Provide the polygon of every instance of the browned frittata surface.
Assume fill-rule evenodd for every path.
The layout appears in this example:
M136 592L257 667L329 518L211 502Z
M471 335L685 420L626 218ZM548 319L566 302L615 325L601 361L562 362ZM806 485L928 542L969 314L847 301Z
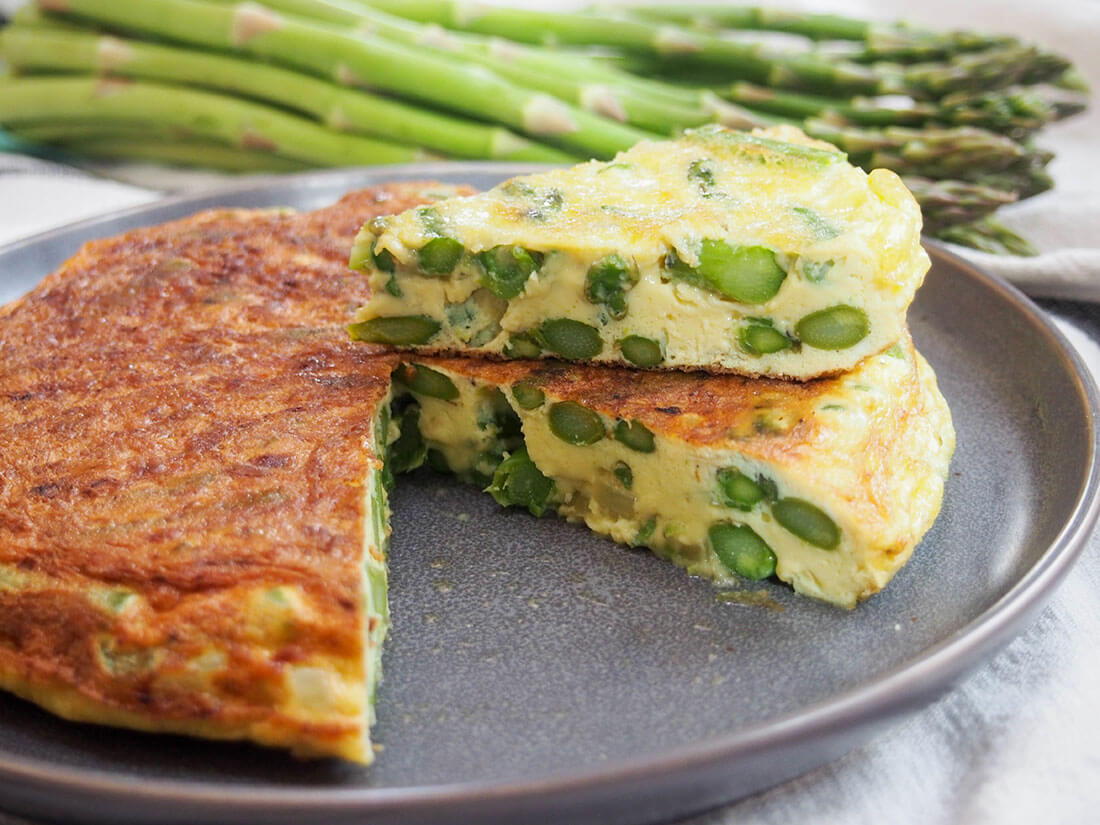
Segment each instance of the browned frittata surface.
M370 422L387 393L392 357L348 340L342 325L366 296L366 280L345 268L352 239L364 220L425 202L428 184L401 184L362 191L314 213L214 211L90 244L31 293L0 312L0 684L69 718L218 737L247 738L308 754L367 759L363 745L369 717L363 669L364 480L376 460Z

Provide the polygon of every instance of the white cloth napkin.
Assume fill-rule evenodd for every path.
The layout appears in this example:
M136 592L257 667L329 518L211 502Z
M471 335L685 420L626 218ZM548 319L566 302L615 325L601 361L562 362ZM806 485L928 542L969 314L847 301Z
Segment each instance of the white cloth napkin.
M733 825L737 823L888 823L896 825L1052 825L1100 822L1100 660L1096 643L1100 633L1100 539L1094 536L1084 555L1037 621L1008 647L943 698L869 744L812 773L718 811L691 820L690 825ZM1046 131L1041 142L1059 154L1052 167L1057 189L1001 212L1004 221L1031 239L1042 250L1040 257L1011 259L958 250L973 261L1016 282L1034 295L1100 298L1100 102L1091 112ZM785 0L778 5L851 13L874 19L905 19L939 28L967 26L1019 34L1071 55L1096 89L1100 88L1100 0L1065 0L1043 4L1028 0L925 0L917 5L897 0L832 0L816 3ZM109 169L145 186L130 185L0 153L0 244L93 214L154 200L163 191L209 185L219 177L163 174L143 165ZM1100 352L1093 338L1068 325L1062 326L1100 377ZM18 825L23 821L0 813L0 825ZM19 0L0 0L0 11L20 5ZM515 5L552 5L538 0Z
M5 244L48 229L107 212L155 200L162 196L159 192L94 177L69 167L14 154L0 154L0 244Z

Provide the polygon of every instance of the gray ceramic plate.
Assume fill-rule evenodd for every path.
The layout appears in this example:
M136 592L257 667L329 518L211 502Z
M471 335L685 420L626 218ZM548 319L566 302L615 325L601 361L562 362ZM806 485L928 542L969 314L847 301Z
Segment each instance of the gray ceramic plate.
M143 735L65 723L15 699L0 697L0 805L25 813L108 822L465 822L469 821L644 822L685 815L784 780L836 756L935 697L1020 630L1070 567L1097 516L1093 387L1057 332L1022 295L933 247L935 264L909 315L916 341L936 369L954 414L959 439L943 511L911 561L885 591L851 613L801 598L778 585L758 585L779 609L719 602L712 587L643 552L626 551L573 525L497 509L489 497L428 474L403 480L396 494L392 556L393 635L388 642L376 737L385 747L370 770L334 763L303 764L257 748ZM0 252L3 298L23 293L88 239L178 217L211 205L320 207L349 189L385 180L434 178L486 186L520 169L495 165L438 165L370 171L341 171L267 180L210 196L171 201L60 230Z

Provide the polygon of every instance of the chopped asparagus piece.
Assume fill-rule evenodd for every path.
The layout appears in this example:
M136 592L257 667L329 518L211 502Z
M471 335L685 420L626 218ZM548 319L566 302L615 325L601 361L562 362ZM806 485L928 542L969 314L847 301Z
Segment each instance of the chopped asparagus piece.
M519 246L502 245L480 253L474 257L485 272L480 282L494 294L500 298L507 300L517 297L523 290L526 283L530 277L541 265L543 257L541 253L531 251Z
M840 531L835 522L819 508L803 499L793 498L782 498L773 504L771 509L776 521L786 529L808 543L824 549L833 549L838 546L840 539Z
M806 345L820 349L838 350L853 346L864 338L869 333L869 323L866 315L861 309L846 305L836 305L812 313L804 317L797 323L795 331L800 340Z
M549 422L552 433L565 442L576 445L588 445L596 443L605 436L604 424L599 414L576 402L565 401L552 404L549 410Z
M633 485L633 473L629 465L621 461L616 463L613 469L613 473L618 481L627 489L631 489Z
M512 386L512 394L517 403L522 409L529 410L539 408L545 401L545 395L543 391L532 384L524 382L520 382Z
M465 251L463 245L455 239L446 237L437 237L430 240L418 251L418 264L421 271L427 274L445 276L450 274L461 258Z
M778 352L793 346L793 341L770 325L762 323L749 323L739 331L738 340L742 349L751 354L757 355Z
M672 252L669 270L672 275L700 287L744 303L761 304L775 296L786 276L786 272L780 267L772 250L758 246L733 246L722 240L704 239L698 255L699 263L698 267L690 267Z
M624 358L631 363L639 367L648 368L656 366L664 360L664 354L662 346L658 342L646 337L635 335L631 335L621 339L618 343Z
M619 420L616 424L613 434L615 439L631 449L643 453L652 453L656 450L654 435L644 424L636 420L629 421Z
M717 477L722 500L726 506L749 512L757 504L767 498L764 488L743 473L733 468L724 468L718 472Z
M559 318L545 321L541 324L536 334L537 341L546 349L566 359L575 360L593 358L603 350L603 342L598 329L584 323L570 318Z
M708 534L712 548L719 559L728 569L740 576L753 580L762 580L774 574L776 567L776 556L766 542L747 525L724 523L714 524L709 530Z
M397 346L411 346L425 344L441 329L441 323L427 316L392 316L375 318L349 325L348 330L353 340Z
M458 390L452 380L445 375L435 370L420 364L408 364L399 369L397 375L400 379L414 394L421 395L447 400L453 400L459 397Z
M497 467L487 491L503 506L521 506L527 508L534 516L542 516L554 494L555 482L542 474L530 458L525 448L520 448L503 460Z
M638 282L639 274L636 267L629 263L621 255L611 254L598 261L589 268L586 278L585 295L590 302L604 306L612 318L622 319L627 313L626 293Z

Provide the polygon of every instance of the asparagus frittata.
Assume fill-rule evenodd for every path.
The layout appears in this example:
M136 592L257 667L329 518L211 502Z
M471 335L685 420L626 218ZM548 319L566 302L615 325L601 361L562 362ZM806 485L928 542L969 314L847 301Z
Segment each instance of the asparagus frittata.
M955 438L950 414L930 368L906 337L842 376L802 383L697 373L628 371L619 368L534 361L494 362L477 359L428 357L407 362L398 369L396 389L404 429L400 460L404 467L424 460L489 490L501 504L522 506L539 516L550 509L623 543L650 548L693 573L721 581L777 577L801 593L849 608L882 588L907 559L938 513Z
M356 241L350 265L368 273L372 293L350 330L360 340L434 352L460 352L519 358L549 357L650 367L692 368L803 379L843 371L902 338L907 309L930 264L920 244L920 209L898 177L885 169L867 174L847 163L842 153L787 126L745 134L714 127L689 132L677 140L641 143L607 163L596 162L510 180L487 192L369 221Z
M317 213L222 211L95 242L0 316L6 358L0 368L0 423L8 448L0 460L0 614L0 685L69 719L214 738L244 739L305 755L371 760L369 732L387 617L388 488L395 475L426 462L486 488L502 504L561 513L621 542L649 547L691 571L720 580L777 576L803 593L847 606L881 588L907 558L938 510L954 433L930 370L905 337L845 375L800 383L541 360L508 362L395 354L348 341L339 323L367 294L365 280L345 268L347 248L363 218L459 194L449 187L409 183L367 190Z

